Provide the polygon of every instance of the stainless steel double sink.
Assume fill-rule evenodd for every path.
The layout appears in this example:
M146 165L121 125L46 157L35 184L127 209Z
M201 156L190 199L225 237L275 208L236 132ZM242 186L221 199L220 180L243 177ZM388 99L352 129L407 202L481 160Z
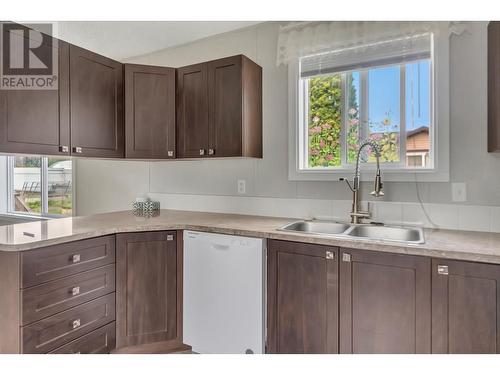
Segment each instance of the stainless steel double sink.
M389 226L377 224L360 224L354 225L340 222L320 221L312 220L310 221L299 221L291 223L280 228L278 230L318 235L328 235L337 237L358 238L386 241L415 244L420 244L424 243L423 229L419 228L393 226Z

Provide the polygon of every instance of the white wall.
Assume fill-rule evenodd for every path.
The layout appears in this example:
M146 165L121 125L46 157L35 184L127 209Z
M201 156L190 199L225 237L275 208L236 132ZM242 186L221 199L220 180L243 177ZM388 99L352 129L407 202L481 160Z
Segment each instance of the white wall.
M287 126L287 67L276 67L276 47L278 31L278 23L266 23L254 27L209 38L186 45L131 59L127 62L140 63L175 67L236 54L243 53L263 67L263 95L264 159L252 159L150 162L78 160L77 177L78 213L82 214L127 208L135 195L149 192L159 199L163 196L172 199L190 194L198 196L237 196L237 180L246 179L247 196L283 198L301 205L299 199L348 200L352 197L342 182L312 182L288 181ZM467 182L467 205L500 206L500 155L488 154L486 150L487 101L486 56L486 22L474 22L469 25L469 32L450 38L450 182ZM422 199L427 203L451 204L451 183L419 183L419 189ZM385 202L417 202L416 183L386 182L385 187ZM367 182L364 187L365 195L371 187ZM440 209L435 208L435 216L438 220ZM401 217L403 208L399 208L397 217ZM92 185L99 180L99 186Z

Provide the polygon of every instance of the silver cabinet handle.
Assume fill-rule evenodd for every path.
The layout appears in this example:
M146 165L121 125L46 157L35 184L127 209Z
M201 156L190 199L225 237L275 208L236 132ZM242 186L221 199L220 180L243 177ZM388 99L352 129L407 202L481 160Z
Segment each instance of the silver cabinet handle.
M80 254L74 254L71 258L72 263L76 263L80 262L81 259Z
M63 153L68 153L69 151L69 147L67 146L59 146L59 151Z
M174 236L172 235L167 235L166 238L167 241L173 241L174 240Z
M70 324L72 324L72 328L75 329L81 326L81 321L80 319L76 319Z
M441 275L448 275L449 273L449 271L448 266L444 265L438 265L437 270L438 274Z
M168 158L169 157L173 157L174 153L172 150L171 150L167 151Z
M82 151L83 151L81 147L73 147L73 152L78 153L82 153Z
M78 286L74 287L71 290L71 295L74 296L79 295L80 293L80 287Z
M326 259L330 260L334 259L334 253L330 251L326 251Z
M351 262L351 254L347 253L343 253L342 256L342 261L347 262Z
M199 155L201 156L205 154L205 150L204 149L200 149L199 151Z
M208 152L209 155L214 155L215 153L215 149L209 149Z

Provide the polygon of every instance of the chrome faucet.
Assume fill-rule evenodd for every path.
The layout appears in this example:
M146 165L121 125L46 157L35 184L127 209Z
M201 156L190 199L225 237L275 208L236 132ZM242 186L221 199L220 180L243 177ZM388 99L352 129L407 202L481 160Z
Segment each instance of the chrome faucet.
M371 140L365 140L360 146L357 153L356 166L352 186L348 179L342 178L339 181L345 181L353 193L352 209L350 213L352 225L361 223L361 219L366 219L370 218L369 205L368 206L368 211L360 211L359 203L360 199L360 156L362 151L366 146L370 146L372 148L376 158L376 174L374 182L374 190L370 193L372 196L379 197L384 195L382 188L383 184L381 179L380 164L380 148L378 144Z

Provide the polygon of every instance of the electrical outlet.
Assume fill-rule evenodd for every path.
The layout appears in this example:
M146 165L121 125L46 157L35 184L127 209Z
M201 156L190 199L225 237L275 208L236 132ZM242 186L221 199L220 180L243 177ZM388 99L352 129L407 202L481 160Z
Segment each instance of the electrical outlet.
M465 202L467 199L466 187L466 183L453 183L451 184L452 190L452 200L455 202Z
M246 192L246 181L244 180L238 180L237 183L238 194L245 194Z

